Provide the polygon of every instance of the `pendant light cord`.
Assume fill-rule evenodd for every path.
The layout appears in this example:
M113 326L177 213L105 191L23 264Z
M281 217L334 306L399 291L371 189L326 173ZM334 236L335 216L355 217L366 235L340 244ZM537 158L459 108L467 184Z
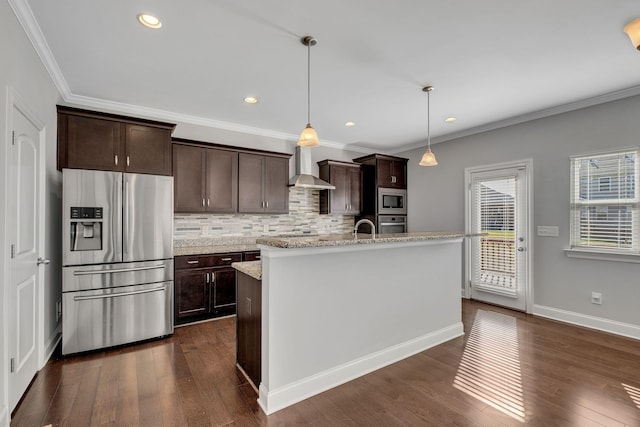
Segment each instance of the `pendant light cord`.
M427 103L427 121L428 139L428 150L431 151L430 144L430 91L431 90L427 91L428 100Z
M308 91L307 95L308 107L308 119L307 121L309 125L310 123L310 53L311 43L310 40L307 44L308 52L308 59L307 63L308 79Z

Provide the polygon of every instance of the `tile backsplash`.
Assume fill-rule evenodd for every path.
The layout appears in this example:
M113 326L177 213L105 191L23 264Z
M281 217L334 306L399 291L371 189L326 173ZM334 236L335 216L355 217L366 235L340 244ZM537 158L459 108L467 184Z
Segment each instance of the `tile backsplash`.
M174 214L174 240L211 239L224 241L233 238L255 238L263 236L324 234L340 234L352 232L355 217L339 215L319 215L319 190L313 190L290 187L289 192L289 214Z

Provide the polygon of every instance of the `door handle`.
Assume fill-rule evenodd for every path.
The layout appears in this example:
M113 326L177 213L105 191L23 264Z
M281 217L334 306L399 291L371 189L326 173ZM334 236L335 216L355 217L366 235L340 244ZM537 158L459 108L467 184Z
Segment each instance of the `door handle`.
M523 247L519 247L518 246L517 251L522 252L524 252L526 249Z
M43 257L38 257L37 260L37 265L41 265L42 264L46 265L50 263L50 259L42 258Z

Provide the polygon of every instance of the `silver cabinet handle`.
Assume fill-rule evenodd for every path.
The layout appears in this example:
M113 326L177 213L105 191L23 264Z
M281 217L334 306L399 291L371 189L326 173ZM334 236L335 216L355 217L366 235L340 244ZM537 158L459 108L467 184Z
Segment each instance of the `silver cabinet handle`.
M225 261L230 261L233 259L230 257L225 257L227 258L223 258L220 260Z
M378 225L383 226L393 226L397 225L400 226L404 226L407 224L405 223L381 223Z
M126 158L126 162L127 166L130 166L130 158L127 154Z
M205 283L207 284L211 283L209 281L209 273L205 273Z
M205 198L203 198L202 201L202 207L206 206L205 205Z
M149 266L129 268L117 269L106 270L84 271L83 270L79 271L74 271L72 274L76 276L81 275L106 274L116 273L131 272L147 270L158 269L163 269L167 267L164 265L157 265L153 266Z
M75 296L74 301L90 300L97 299L103 299L119 297L133 295L148 293L162 291L166 291L166 286L162 286L162 287L144 290L135 291L118 293L107 294L92 296L85 296L87 297L79 296Z
M188 259L187 264L198 264L199 261L197 260L189 260Z
M269 206L269 204L267 200L266 202L266 208L270 207Z
M118 155L115 155L114 157L114 161L116 166L118 165Z
M207 198L207 207L211 206L210 205L210 198Z
M46 265L50 263L50 259L46 259L41 257L38 257L37 260L37 265L41 265L42 264Z
M215 274L213 271L211 274L211 282L212 284L215 283Z
M524 252L526 249L523 247L518 247L517 250L519 252Z

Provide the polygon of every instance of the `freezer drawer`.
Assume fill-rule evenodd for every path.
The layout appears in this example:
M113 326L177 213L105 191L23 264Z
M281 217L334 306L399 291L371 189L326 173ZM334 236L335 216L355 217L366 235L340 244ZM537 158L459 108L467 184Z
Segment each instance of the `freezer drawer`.
M173 281L174 274L173 263L172 259L140 262L63 267L63 279L62 292L100 289L110 287L124 286L169 281Z
M173 281L152 284L117 287L91 291L63 292L62 352L64 355L119 345L161 336L173 333Z

